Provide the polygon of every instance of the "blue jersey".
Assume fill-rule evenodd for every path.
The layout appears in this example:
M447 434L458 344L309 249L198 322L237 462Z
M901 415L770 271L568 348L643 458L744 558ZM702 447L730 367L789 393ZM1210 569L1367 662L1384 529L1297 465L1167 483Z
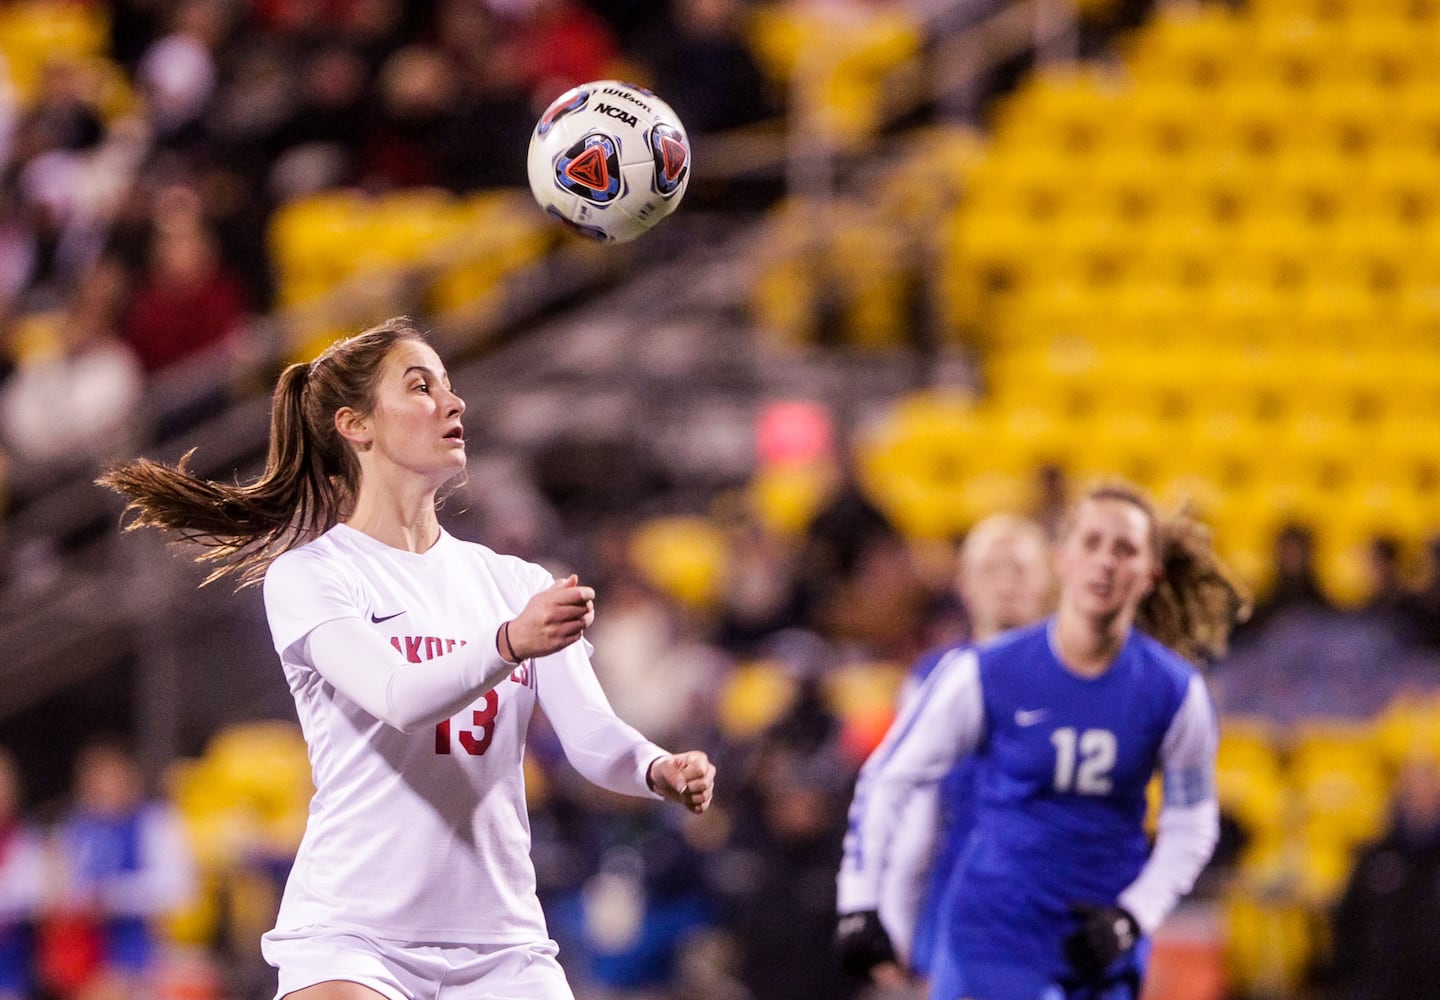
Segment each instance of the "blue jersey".
M940 947L952 950L963 968L967 961L1023 965L1058 980L1066 974L1061 943L1073 926L1073 903L1120 903L1133 913L1145 931L1152 929L1191 885L1213 847L1218 812L1212 795L1216 726L1208 695L1194 668L1166 648L1134 630L1105 674L1085 679L1064 668L1052 650L1050 621L1011 633L936 670L861 772L839 884L841 910L862 909L884 876L880 866L896 832L892 817L902 815L907 796L942 779L964 755L973 755L976 770L974 829L954 876ZM1158 768L1165 774L1160 842L1152 854L1144 827L1147 785Z
M1069 910L1075 902L1113 903L1138 876L1150 853L1144 826L1147 786L1159 763L1161 746L1196 674L1191 666L1154 641L1134 631L1110 669L1095 679L1082 678L1067 670L1053 654L1047 626L1026 629L980 653L978 658L985 734L975 753L978 771L975 834L960 870L949 921L949 944L961 955L1052 964L1057 975L1064 970L1058 947L1070 925Z

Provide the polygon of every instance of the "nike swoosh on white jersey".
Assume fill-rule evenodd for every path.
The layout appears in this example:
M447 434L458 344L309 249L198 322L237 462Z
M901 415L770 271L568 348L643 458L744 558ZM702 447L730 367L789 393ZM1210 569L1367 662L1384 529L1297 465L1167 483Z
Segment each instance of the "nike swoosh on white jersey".
M1016 710L1014 717L1015 725L1022 727L1026 727L1034 725L1044 720L1049 714L1049 710L1045 708L1039 708L1030 710Z

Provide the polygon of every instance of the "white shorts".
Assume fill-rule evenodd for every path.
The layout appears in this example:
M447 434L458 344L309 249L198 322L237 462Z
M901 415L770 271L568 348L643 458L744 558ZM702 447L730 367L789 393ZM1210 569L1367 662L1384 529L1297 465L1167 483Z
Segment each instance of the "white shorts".
M557 958L558 946L550 939L523 944L491 946L430 945L380 940L355 932L311 928L299 933L271 931L262 937L262 952L267 962L279 970L277 1000L306 987L333 980L353 981L393 1000L575 1000Z

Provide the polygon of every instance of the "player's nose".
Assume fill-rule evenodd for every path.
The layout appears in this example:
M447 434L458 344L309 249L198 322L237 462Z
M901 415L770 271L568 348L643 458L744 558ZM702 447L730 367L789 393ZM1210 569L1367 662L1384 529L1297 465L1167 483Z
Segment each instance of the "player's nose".
M466 405L462 397L452 390L449 392L450 399L446 411L447 417L459 417L466 411Z

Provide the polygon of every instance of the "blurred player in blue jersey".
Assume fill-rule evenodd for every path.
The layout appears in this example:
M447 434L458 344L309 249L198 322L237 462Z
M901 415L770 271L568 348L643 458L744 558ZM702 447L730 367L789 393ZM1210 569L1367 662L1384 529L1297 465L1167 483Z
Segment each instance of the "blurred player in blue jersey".
M955 587L970 626L966 643L945 645L922 656L907 677L899 695L901 712L940 662L958 650L986 642L1005 631L1035 622L1049 610L1053 590L1045 531L1036 521L1013 514L996 514L979 521L966 536L957 556ZM973 826L974 759L966 756L936 785L918 791L911 801L912 814L898 825L898 839L915 830L920 848L934 842L934 857L897 845L884 861L885 877L878 908L881 920L913 973L920 976L928 975L942 892ZM916 891L924 892L920 901L913 898Z
M842 959L854 971L887 967L895 952L878 914L887 858L908 839L896 835L915 795L945 776L961 757L974 756L976 771L975 827L948 887L931 973L931 998L943 1000L1135 1000L1140 994L1150 934L1193 884L1218 837L1218 807L1214 795L1215 713L1203 681L1191 663L1220 653L1246 602L1213 554L1206 529L1183 515L1162 518L1142 492L1118 482L1092 488L1072 508L1052 554L1059 589L1057 614L1039 624L1009 633L980 649L957 651L934 670L860 774L839 880L837 941ZM1146 785L1157 770L1163 775L1163 802L1153 849L1145 835Z

